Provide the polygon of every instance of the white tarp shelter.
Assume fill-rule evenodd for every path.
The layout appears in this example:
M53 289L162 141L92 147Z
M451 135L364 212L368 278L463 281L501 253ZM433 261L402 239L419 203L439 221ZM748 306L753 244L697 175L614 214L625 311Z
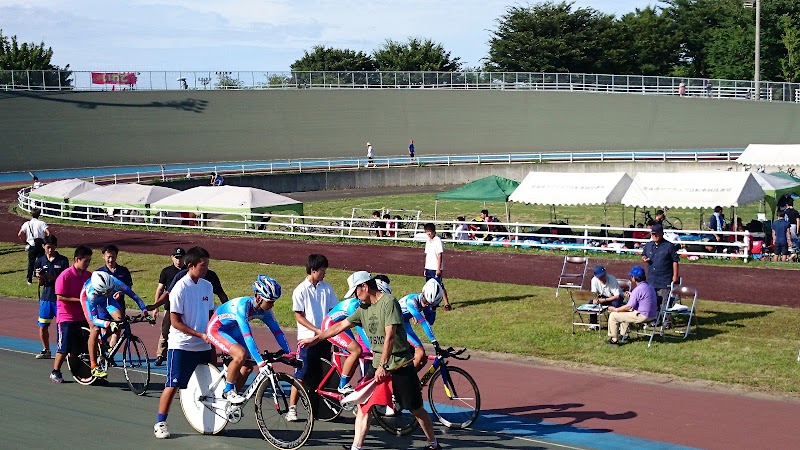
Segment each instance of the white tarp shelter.
M781 145L759 144L750 144L737 159L736 162L743 165L780 166L800 166L800 145Z
M622 200L623 205L641 207L713 208L717 206L728 207L736 207L759 201L765 197L764 191L750 172L709 171L709 172L638 173Z
M150 208L158 210L197 211L207 212L247 214L252 213L263 213L283 211L293 211L302 216L303 206L302 202L268 191L250 187L228 186L200 186L183 191L152 203Z
M128 184L117 184L102 186L80 194L70 199L70 204L96 206L108 208L121 208L140 209L149 208L152 203L180 192L179 190L166 187L151 185L142 185L134 183Z
M60 203L65 202L75 196L99 187L97 184L75 178L71 179L61 180L47 184L31 191L29 197L36 200L40 200L45 202Z
M632 182L631 176L623 172L593 173L530 172L515 191L509 197L509 201L531 204L554 205L595 205L619 203Z

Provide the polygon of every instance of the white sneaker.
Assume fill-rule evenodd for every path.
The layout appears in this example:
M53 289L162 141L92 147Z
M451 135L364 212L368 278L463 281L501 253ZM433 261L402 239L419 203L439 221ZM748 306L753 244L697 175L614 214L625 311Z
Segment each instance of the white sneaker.
M154 434L156 438L161 439L165 439L170 437L170 433L167 426L166 422L159 422L154 425Z
M350 384L347 384L343 387L341 387L337 388L337 391L344 396L354 392L355 390Z
M243 396L237 393L234 388L222 394L224 398L233 404L236 405L244 403L247 399Z
M291 406L285 416L285 420L289 422L294 422L299 420L297 415L296 412L296 408Z

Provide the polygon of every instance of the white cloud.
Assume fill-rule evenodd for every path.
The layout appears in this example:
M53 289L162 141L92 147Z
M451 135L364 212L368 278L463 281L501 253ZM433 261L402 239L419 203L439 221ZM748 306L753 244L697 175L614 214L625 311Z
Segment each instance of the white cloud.
M132 0L119 4L90 0L71 2L48 0L0 0L0 17L7 19L3 25L5 34L18 36L23 41L43 41L54 49L56 65L70 64L74 70L107 70L128 69L151 70L203 69L258 70L288 70L290 64L315 44L372 52L387 39L404 40L411 35L433 39L471 66L478 65L488 51L489 31L496 26L496 21L514 1L462 0L458 2L434 2L422 0L356 2L352 0L329 1L245 0ZM586 6L618 15L655 2L646 0L577 0L575 6Z

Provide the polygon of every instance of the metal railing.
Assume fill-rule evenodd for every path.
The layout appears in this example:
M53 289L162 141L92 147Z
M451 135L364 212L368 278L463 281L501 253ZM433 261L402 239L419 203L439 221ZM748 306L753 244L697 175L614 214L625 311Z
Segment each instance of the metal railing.
M128 71L118 72L96 71L0 71L0 89L11 90L94 90L98 91L119 90L226 90L281 89L426 89L459 89L479 90L488 89L511 90L574 91L748 99L755 99L754 81L736 80L604 74L503 72L296 72L274 71ZM796 102L800 83L761 82L761 99Z
M234 213L181 209L159 210L144 208L114 209L68 202L50 202L29 198L29 188L18 190L18 207L23 210L40 209L43 217L89 224L111 224L152 229L197 230L202 232L215 231L277 236L331 238L357 241L376 240L395 242L424 242L428 238L421 231L421 219L392 218L388 227L382 228L378 236L375 219L367 217L331 217L249 213ZM649 240L632 238L634 232L650 232L646 229L586 225L544 224L509 222L478 222L431 220L423 220L435 224L444 242L460 245L497 246L580 252L601 252L641 254L641 246ZM668 230L667 239L699 247L702 251L679 250L681 255L690 258L715 257L750 260L751 232L713 232L723 237L722 242L711 242L703 240L710 232L702 230ZM470 230L460 231L461 225L474 226Z
M200 165L185 164L181 165L106 168L92 168L69 170L37 171L36 175L42 180L69 178L82 178L97 183L143 182L156 180L163 181L209 177L214 173L232 176L283 173L297 173L339 170L359 170L367 167L368 160L364 158L342 158L338 159L310 159L282 160L267 162L237 162ZM694 150L668 150L557 152L538 153L418 156L413 162L406 156L374 158L374 168L394 168L414 166L442 166L508 164L557 164L581 162L585 163L644 162L734 162L744 149L700 149ZM0 181L26 181L30 179L28 172L0 174Z

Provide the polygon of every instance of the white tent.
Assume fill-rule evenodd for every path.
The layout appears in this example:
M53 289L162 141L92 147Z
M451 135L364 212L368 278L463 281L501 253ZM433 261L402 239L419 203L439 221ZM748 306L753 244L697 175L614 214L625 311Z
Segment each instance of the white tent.
M229 213L261 213L283 211L294 211L302 215L303 204L294 199L264 190L250 187L228 186L200 186L183 191L152 203L150 208L158 210L171 210L194 211Z
M750 172L711 171L706 172L650 173L638 173L626 194L622 199L622 203L627 206L646 207L674 207L693 208L736 207L758 201L765 197L764 191Z
M166 187L151 185L143 185L133 183L129 184L117 184L102 186L83 193L71 198L70 203L75 204L106 207L121 208L135 208L137 209L148 208L152 203L180 192L179 190Z
M31 199L41 200L46 202L59 203L67 201L73 197L99 187L97 184L74 178L52 182L31 191L29 195Z
M509 200L529 204L558 205L594 205L619 203L632 181L631 177L623 172L595 173L565 173L543 172L530 172L515 191L509 196Z
M800 166L800 145L779 145L757 144L750 144L736 160L737 163L745 165L780 166Z

